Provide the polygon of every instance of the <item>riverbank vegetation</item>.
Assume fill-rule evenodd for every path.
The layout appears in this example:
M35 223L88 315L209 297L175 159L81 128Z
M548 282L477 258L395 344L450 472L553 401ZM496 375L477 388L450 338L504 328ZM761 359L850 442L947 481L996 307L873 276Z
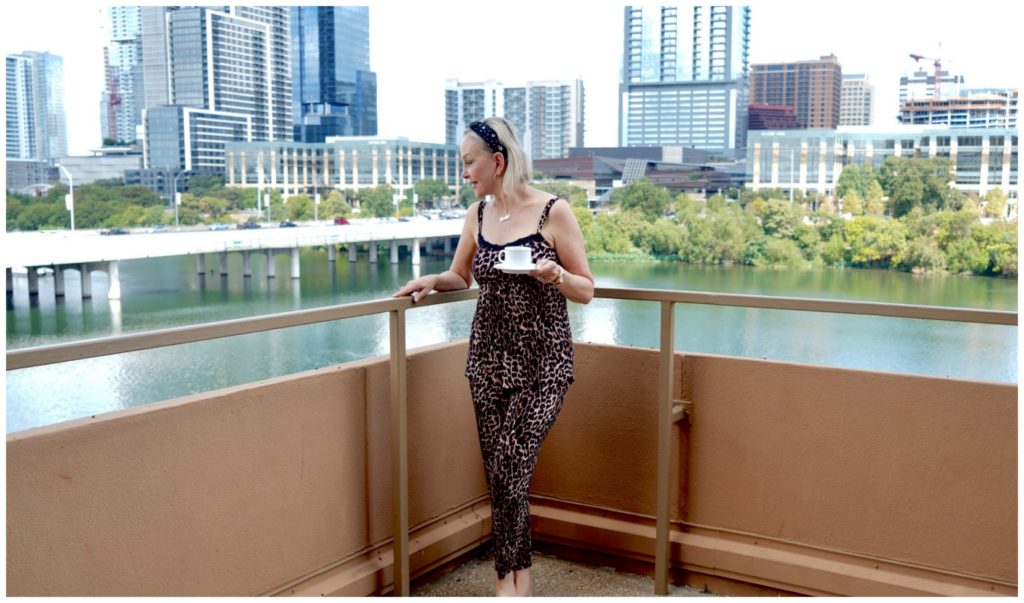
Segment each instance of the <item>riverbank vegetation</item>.
M670 260L698 264L739 264L778 267L851 266L923 272L945 272L1010 277L1017 277L1017 220L1006 220L1007 196L998 188L977 199L950 187L950 160L888 157L878 170L854 165L845 166L837 186L837 201L823 195L793 195L781 190L733 191L704 200L670 193L644 179L613 191L608 211L590 212L584 190L558 181L539 182L537 186L570 200L583 230L588 254L593 260ZM356 192L331 190L316 207L309 195L293 195L285 202L276 191L257 202L255 190L225 187L220 177L190 177L188 193L182 194L177 220L183 225L240 221L260 205L266 217L266 203L270 203L269 220L325 220L352 215L356 205L364 216L383 217L397 214L392 188L386 184ZM115 179L75 187L76 225L77 229L174 225L173 205L144 187L129 186ZM60 184L41 197L7 193L6 224L7 231L67 228L70 220L63 201L68 189ZM414 187L420 202L444 196L445 184L425 179ZM398 215L413 214L412 192L398 200Z
M840 211L829 197L793 195L779 189L734 193L734 200L715 194L705 201L682 194L675 196L644 179L613 191L609 211L594 214L586 208L586 193L559 182L538 185L571 200L585 237L587 253L593 260L652 259L681 261L696 264L738 264L773 267L845 266L1009 277L1017 278L1017 221L1005 219L1007 196L996 188L980 199L964 195L948 185L949 162L943 159L889 158L879 171L847 165L838 185Z

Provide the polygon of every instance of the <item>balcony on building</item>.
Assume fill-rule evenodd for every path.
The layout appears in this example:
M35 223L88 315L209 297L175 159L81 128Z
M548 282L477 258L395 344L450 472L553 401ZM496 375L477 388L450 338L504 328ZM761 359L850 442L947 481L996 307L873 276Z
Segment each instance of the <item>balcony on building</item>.
M602 288L597 296L654 304L662 310L660 350L578 342L574 384L541 454L531 491L531 519L536 550L579 563L654 577L651 595L683 586L726 595L1017 595L1017 385L680 352L672 341L676 307L692 303L1016 325L1017 313L823 300ZM490 538L490 513L469 389L462 375L468 345L462 340L405 350L405 314L426 305L475 302L476 290L432 295L415 307L406 299L389 299L7 352L7 370L383 313L390 316L391 354L9 434L7 444L7 594L12 596L351 595L412 594L485 554ZM560 582L562 595L593 593L593 585L536 572L537 584Z

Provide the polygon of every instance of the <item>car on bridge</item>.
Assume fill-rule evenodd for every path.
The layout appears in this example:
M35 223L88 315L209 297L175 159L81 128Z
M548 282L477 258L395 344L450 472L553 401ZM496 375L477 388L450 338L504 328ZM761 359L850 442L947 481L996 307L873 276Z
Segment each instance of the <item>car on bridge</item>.
M208 230L214 231L229 230L230 228L228 224L224 223L216 223L209 225Z
M341 216L340 217L336 217L334 220L334 224L339 225L347 225L351 224L349 220L345 217Z
M255 219L250 218L247 221L239 223L237 226L238 229L257 229L262 227Z
M297 227L297 224L289 220L284 220L280 222L279 226L280 228L284 228Z
M123 228L110 228L112 229L101 231L100 234L103 235L125 235L129 234L129 231Z

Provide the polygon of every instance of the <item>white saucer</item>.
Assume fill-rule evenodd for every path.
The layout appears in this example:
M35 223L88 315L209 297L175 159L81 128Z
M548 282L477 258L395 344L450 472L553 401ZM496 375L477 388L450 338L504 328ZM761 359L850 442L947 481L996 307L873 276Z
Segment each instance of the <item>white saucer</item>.
M503 263L499 264L495 264L494 268L509 274L527 274L537 268L536 263L525 267L517 267L507 266Z

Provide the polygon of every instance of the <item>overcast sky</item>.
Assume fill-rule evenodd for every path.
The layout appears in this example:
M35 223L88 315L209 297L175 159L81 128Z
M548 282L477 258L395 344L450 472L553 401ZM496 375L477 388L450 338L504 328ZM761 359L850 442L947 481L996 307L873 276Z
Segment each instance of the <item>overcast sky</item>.
M511 84L531 80L583 78L586 97L585 142L589 147L616 145L618 81L622 49L623 3L590 0L428 1L370 1L371 69L377 72L379 135L428 142L444 142L444 80L476 81L492 79ZM875 124L884 126L896 124L899 76L915 66L910 53L941 57L950 70L965 77L967 86L1019 86L1024 79L1020 46L1021 10L1009 1L963 2L811 0L795 2L756 0L751 5L751 62L797 61L835 53L845 73L866 73L876 87ZM104 1L13 0L1 7L0 44L5 54L26 50L49 51L64 58L70 152L78 155L100 145L99 103L103 80L102 48L107 42Z

